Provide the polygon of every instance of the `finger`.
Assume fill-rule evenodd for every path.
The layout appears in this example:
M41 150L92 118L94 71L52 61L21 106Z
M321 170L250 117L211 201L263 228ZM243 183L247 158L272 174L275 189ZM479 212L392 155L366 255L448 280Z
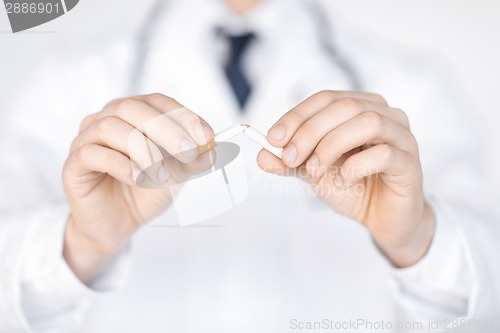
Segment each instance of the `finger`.
M379 144L362 151L349 157L340 167L339 172L334 181L336 187L342 189L347 189L358 183L367 177L378 174L392 183L405 184L406 189L409 181L416 185L419 184L414 174L419 172L418 163L415 162L409 154L394 147L386 144Z
M85 131L91 124L95 122L95 119L97 119L97 113L93 113L86 116L82 121L79 128L79 134Z
M195 161L186 164L179 161L173 156L167 156L160 162L152 165L147 169L142 172L148 177L145 179L141 178L140 185L146 187L163 188L163 187L182 183L188 180L194 176L198 175L211 169L215 162L215 151L211 150L199 155Z
M387 104L381 96L375 94L354 92L334 91L330 91L326 90L318 93L311 96L288 112L277 121L269 131L267 137L272 144L279 147L284 147L289 141L298 128L314 115L331 104L342 99L356 99L365 100L370 102L387 106Z
M71 151L77 150L87 144L97 144L118 151L137 163L141 170L144 170L163 159L163 155L157 145L128 123L119 118L111 116L112 117L105 117L97 121L92 124L76 138L71 147Z
M155 109L146 103L135 98L127 98L110 102L103 111L96 114L93 118L95 122L106 117L112 116L120 118L145 134L149 138L167 151L170 155L176 155L183 162L188 162L194 160L197 156L196 148L198 147L194 141L186 131L174 121L165 116L163 113ZM176 101L175 103L181 107Z
M318 145L306 164L308 171L318 176L336 161L345 153L359 147L374 145L383 143L391 145L412 155L418 155L418 147L415 139L409 130L403 127L394 121L375 112L364 112L343 124L326 135Z
M313 151L325 135L339 126L363 112L370 111L375 112L394 120L406 128L408 122L403 112L396 109L392 109L384 105L374 103L364 100L348 98L341 99L331 104L313 116L299 127L287 145L283 153L283 159L287 165L293 166L302 164L305 160Z
M204 145L210 142L214 136L214 132L210 125L203 119L195 113L181 105L171 98L161 94L157 93L153 94L135 97L134 98L142 101L161 112L174 121L185 130L198 145Z
M262 149L257 156L257 162L260 168L266 172L277 175L286 177L291 176L298 177L309 182L310 176L305 168L291 168L285 165L282 160L277 157L265 149Z
M110 102L99 112L86 116L80 126L80 132L82 132L88 128L95 121L104 117L115 116L115 112L119 112L122 110L128 113L129 105L133 106L133 100L142 103L149 104L148 101L159 100L161 95L162 100L150 104L153 104L157 106L161 104L161 106L155 114L151 115L153 118L159 114L184 107L174 99L160 94L152 94L150 95L134 96L132 97L115 99Z
M97 144L85 144L71 154L65 167L71 169L71 174L75 175L78 177L83 177L96 172L103 174L107 174L121 182L130 186L135 185L135 177L138 171L132 170L132 163L129 158L121 153L106 147L101 146Z

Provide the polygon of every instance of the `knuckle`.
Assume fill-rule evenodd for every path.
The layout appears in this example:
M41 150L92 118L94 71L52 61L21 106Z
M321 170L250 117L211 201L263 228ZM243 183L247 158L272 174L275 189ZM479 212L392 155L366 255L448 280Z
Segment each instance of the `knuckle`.
M80 139L80 137L78 136L74 138L70 146L70 152L72 152L76 150L79 145Z
M92 151L92 145L90 144L85 144L78 149L75 156L77 160L81 162L85 162L90 156Z
M122 99L114 101L112 105L114 112L119 115L125 115L129 113L136 105L136 101L131 98L124 98L126 99Z
M95 117L95 114L92 114L85 116L81 123L80 124L79 129L79 133L84 132L82 131L90 125L93 121Z
M174 98L169 96L162 95L164 96L164 100L179 107L182 105Z
M383 104L387 105L387 102L385 98L378 94L374 93L368 93L371 97L376 103Z
M371 130L375 132L378 132L382 130L384 124L384 120L382 116L378 113L373 111L366 111L368 112L363 112L361 116L363 121L364 121L366 128Z
M337 95L335 91L331 90L322 90L316 94L317 96L329 102L330 102L334 101Z
M114 108L116 104L122 100L124 99L121 98L116 98L118 99L114 99L110 101L104 106L103 110L110 109L110 108Z
M293 123L300 124L304 122L305 121L305 117L298 111L294 109L287 114L287 116L282 119L281 123L286 127L288 124Z
M299 132L297 134L302 137L307 138L313 138L317 137L319 132L315 125L310 121L306 121L300 128ZM301 140L296 140L299 141Z
M419 155L419 146L418 141L414 135L414 134L410 132L409 134L410 140L410 146L411 144L410 151L414 154Z
M385 144L380 144L378 147L378 153L381 159L386 160L391 160L394 156L394 151L389 145Z
M339 101L342 107L348 110L359 110L363 108L363 104L361 100L358 99L353 97L348 97Z
M97 124L96 127L97 127L97 131L101 133L107 133L112 130L115 127L116 123L116 118L114 117L105 117L101 119L100 119Z
M335 92L331 90L322 90L315 93L306 99L306 101L323 104L328 104L332 103L335 99Z
M157 93L152 93L147 95L144 97L147 102L152 104L162 102L171 100L170 98L160 93L155 92Z
M115 154L105 154L104 158L104 165L108 166L106 167L108 168L112 167L115 165L119 155Z
M410 123L408 115L402 110L398 108L395 108L393 109L398 118L405 127L409 127Z

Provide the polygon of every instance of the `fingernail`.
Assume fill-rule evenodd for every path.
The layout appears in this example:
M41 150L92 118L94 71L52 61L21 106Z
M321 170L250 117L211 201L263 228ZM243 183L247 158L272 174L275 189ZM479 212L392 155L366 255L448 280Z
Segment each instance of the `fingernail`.
M282 140L285 136L285 130L284 126L280 125L276 125L270 129L268 133L268 137L273 140L278 141Z
M165 183L167 180L169 176L169 173L167 167L163 162L158 171L158 176L159 180L161 183Z
M306 167L309 173L311 174L315 172L319 167L319 160L317 156L315 155L314 155L310 157L306 165Z
M194 142L189 139L185 138L183 138L180 143L180 151L184 157L188 159L192 159L196 158L197 154L197 146Z
M338 175L336 175L333 180L333 182L334 186L338 189L342 189L343 187L343 182L342 178Z
M203 123L201 123L196 125L194 131L197 138L201 140L201 144L205 144L212 139L210 134L212 132L210 128L210 127Z
M290 144L284 149L282 154L282 158L285 162L285 163L289 165L294 163L297 158L298 155L297 150L294 144Z

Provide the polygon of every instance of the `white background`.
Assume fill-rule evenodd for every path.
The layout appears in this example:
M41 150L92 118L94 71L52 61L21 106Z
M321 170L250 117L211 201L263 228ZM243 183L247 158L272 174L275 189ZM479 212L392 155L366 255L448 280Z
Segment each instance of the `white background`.
M500 132L497 128L500 124L500 41L499 37L500 25L500 2L493 0L425 0L413 1L391 0L323 0L329 9L340 13L357 25L367 28L375 33L404 45L416 46L428 50L446 58L455 67L470 95L477 106L476 115L481 118L485 130L483 139L485 150L481 156L476 152L470 152L472 158L481 158L485 171L500 184L500 150L497 145L500 144ZM5 10L0 9L0 98L5 98L23 84L23 78L46 57L62 49L70 48L75 52L84 51L88 46L97 47L122 34L126 34L135 30L152 0L133 1L129 0L81 0L78 6L72 11L59 19L25 33L11 34ZM0 122L3 114L8 110L0 110Z

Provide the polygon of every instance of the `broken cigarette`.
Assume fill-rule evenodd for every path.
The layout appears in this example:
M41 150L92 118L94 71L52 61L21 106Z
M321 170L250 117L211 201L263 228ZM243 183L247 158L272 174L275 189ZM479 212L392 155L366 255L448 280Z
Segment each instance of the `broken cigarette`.
M224 142L233 138L243 133L247 135L248 137L279 158L281 158L283 148L276 147L271 144L267 139L265 135L254 129L247 124L240 124L242 125L237 125L224 130L215 135L213 140L207 144L198 148L198 153L201 154L215 147L220 142Z
M246 130L248 125L240 124L242 125L237 125L226 129L218 133L214 136L214 139L207 144L199 147L198 149L198 153L201 154L217 146L217 143L224 142L229 140L237 136L242 133Z
M248 137L260 145L265 149L271 153L281 159L283 148L276 147L271 144L267 139L266 136L253 128L249 126L244 132Z

